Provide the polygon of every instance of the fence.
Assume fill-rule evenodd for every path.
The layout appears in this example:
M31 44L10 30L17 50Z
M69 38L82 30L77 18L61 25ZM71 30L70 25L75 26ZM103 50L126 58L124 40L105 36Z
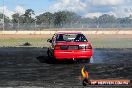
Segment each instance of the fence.
M39 31L48 29L49 30L54 30L58 29L63 30L76 30L74 29L78 30L76 29L87 30L101 30L106 29L108 30L112 28L113 29L118 29L123 30L127 29L131 30L130 29L132 30L132 24L119 24L111 23L107 24L109 23L103 24L88 24L84 23L86 24L78 23L72 23L60 25L48 24L46 24L42 23L44 24L29 23L28 24L26 23L21 24L20 22L20 24L18 23L15 24L11 23L6 23L5 22L4 27L3 29L3 25L4 24L0 23L0 30L7 31L27 31L25 30L32 31Z

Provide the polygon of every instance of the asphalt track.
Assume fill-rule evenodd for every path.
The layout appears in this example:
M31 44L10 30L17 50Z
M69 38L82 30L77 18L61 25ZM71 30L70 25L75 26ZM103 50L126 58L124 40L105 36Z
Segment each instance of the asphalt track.
M64 88L69 87L82 88L82 81L78 79L81 75L81 69L84 65L86 70L88 70L90 79L132 79L132 49L93 49L94 51L93 58L92 58L90 63L67 61L61 61L57 63L53 63L47 56L46 52L47 48L0 48L0 86L3 87L16 87L21 86L22 88L27 86L38 87L45 87L52 88L54 87L58 88L62 87Z

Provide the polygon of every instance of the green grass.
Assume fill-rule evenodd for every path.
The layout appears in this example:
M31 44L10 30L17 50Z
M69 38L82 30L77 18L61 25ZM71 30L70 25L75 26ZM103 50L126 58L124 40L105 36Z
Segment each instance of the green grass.
M42 38L22 38L18 39L14 38L10 38L8 39L0 39L0 47L48 47L49 45L46 40L48 39L44 38L46 39ZM90 38L90 42L92 43L93 48L132 48L132 39L130 38ZM27 42L31 44L31 46L21 46L25 43Z
M12 38L8 38L10 39L0 39L0 47L24 47L23 44L27 42L31 44L32 45L27 47L42 47L47 45L45 45L46 41L45 43L46 39L40 38L33 38L35 39L31 38L22 38L18 39Z
M98 38L91 38L90 40L94 48L132 48L132 39L130 38L102 38L104 39Z

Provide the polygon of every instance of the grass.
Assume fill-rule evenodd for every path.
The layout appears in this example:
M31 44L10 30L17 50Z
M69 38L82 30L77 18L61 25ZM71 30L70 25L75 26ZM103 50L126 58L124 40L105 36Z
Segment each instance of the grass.
M31 44L32 45L27 47L41 47L46 46L45 43L46 39L40 38L20 38L18 39L14 38L11 38L7 39L0 39L0 47L24 47L23 44L27 42Z
M130 38L125 39L127 38L119 38L121 39L117 38L108 38L110 39L104 38L105 39L97 38L91 38L90 40L94 48L132 48L132 39Z
M0 47L48 47L49 45L49 43L47 43L47 38L7 38L3 39L5 38L0 38ZM113 38L115 37L109 38L107 38L103 37L105 38L97 37L90 37L89 39L92 44L93 48L132 48L132 38ZM27 42L31 44L31 46L23 46L24 42L25 43Z

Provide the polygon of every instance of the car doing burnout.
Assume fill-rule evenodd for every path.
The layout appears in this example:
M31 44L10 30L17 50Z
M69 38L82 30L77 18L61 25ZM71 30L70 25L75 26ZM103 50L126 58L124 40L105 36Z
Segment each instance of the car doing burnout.
M53 58L61 60L66 59L74 59L72 60L81 59L90 60L90 59L92 56L92 48L91 44L82 33L78 32L70 32L72 33L64 32L57 32L59 33L55 33L53 37L51 38L53 39L49 39L46 41L51 43L51 46L49 47L47 52L48 56Z

